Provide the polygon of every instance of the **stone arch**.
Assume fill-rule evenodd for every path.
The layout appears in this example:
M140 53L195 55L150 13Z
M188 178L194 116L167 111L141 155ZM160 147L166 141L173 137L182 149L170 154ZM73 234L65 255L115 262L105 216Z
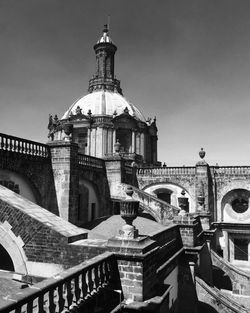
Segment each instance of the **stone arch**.
M99 190L95 184L89 180L80 177L79 180L79 195L78 216L78 220L81 222L85 222L93 220L101 215L100 209L101 207Z
M193 198L190 193L188 189L184 186L177 184L176 184L169 182L161 182L159 183L151 184L144 187L143 190L144 191L152 195L157 196L157 191L166 190L166 191L171 192L171 199L170 204L174 206L178 207L178 199L181 195L183 189L186 193L185 197L186 196L189 200L189 209L192 213L195 207Z
M37 204L41 203L40 202L40 194L37 189L34 185L25 175L18 172L6 169L0 169L0 184L9 189L20 194L20 195L33 202Z
M233 286L231 277L220 268L214 265L213 266L213 282L215 287L221 290L222 289L223 289L231 291L233 290Z
M245 189L241 188L236 188L238 189L233 189L229 191L225 194L221 200L221 210L220 214L221 216L221 220L225 221L226 222L230 222L245 223L250 222L250 204L249 206L250 198L250 190Z
M27 268L26 266L27 258L24 251L23 246L24 244L22 240L18 235L18 237L12 232L11 228L12 228L10 224L6 221L5 222L0 224L0 244L7 252L11 259L13 263L14 269L14 271L23 274L28 274Z

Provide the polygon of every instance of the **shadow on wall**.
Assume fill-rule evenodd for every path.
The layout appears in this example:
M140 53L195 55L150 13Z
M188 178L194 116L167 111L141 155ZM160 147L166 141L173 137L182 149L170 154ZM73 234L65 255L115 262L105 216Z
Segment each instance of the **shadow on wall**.
M203 302L200 302L199 300L198 305L198 313L218 313L218 311L216 310L211 306Z
M37 204L39 200L39 197L33 186L31 184L24 176L14 172L12 172L8 170L2 170L1 168L0 173L0 184L9 189L19 194L29 200Z
M39 205L57 215L59 215L58 208L57 199L56 195L54 182L51 165L46 165L45 171L36 172L34 169L34 176L32 173L32 179L29 179L25 173L30 171L28 170L28 166L22 165L24 166L20 166L20 170L24 172L23 173L10 170L6 169L0 169L0 184L9 189L19 194L23 197L29 200L34 203ZM29 165L32 166L32 164Z
M10 271L14 271L15 269L14 270L14 265L12 260L10 256L7 251L6 251L2 245L0 245L0 269L3 270Z
M232 291L232 284L231 280L227 274L222 270L219 268L215 266L213 266L213 278L214 286L219 289L223 289L227 290Z

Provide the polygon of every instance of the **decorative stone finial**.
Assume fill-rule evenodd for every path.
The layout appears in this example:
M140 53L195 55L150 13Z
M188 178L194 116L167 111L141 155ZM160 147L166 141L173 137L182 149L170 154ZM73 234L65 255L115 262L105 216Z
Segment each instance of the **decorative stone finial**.
M131 197L132 197L132 196L134 192L132 186L128 185L125 190L126 194Z
M76 115L82 115L82 110L79 105L78 107L77 105L77 108L75 110Z
M204 159L204 158L206 154L206 153L203 149L202 147L199 153L200 158L203 159Z
M109 29L108 30L108 26L109 25L105 24L104 25L103 33L108 33Z
M124 112L125 114L129 114L129 110L128 107L125 107Z
M166 163L164 162L162 167L165 168L167 167Z

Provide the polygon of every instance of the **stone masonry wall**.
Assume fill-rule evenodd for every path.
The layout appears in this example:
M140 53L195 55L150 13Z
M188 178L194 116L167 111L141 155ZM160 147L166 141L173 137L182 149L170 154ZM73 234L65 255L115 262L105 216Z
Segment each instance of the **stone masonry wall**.
M51 165L51 161L49 157L46 158L42 157L29 155L10 151L0 150L0 168L12 171L17 173L21 175L28 180L30 184L33 188L36 195L36 199L38 204L43 207L52 212L58 215L58 208L56 198L56 194L55 190L53 174Z

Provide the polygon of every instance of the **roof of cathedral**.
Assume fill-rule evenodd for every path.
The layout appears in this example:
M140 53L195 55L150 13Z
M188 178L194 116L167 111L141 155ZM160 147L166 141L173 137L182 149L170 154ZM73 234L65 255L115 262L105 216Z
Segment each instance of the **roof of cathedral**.
M75 115L76 108L79 106L83 114L87 114L90 110L93 116L104 115L113 116L115 112L115 114L119 115L123 113L126 108L128 109L128 113L132 116L141 121L145 122L145 118L138 108L134 105L127 101L123 96L118 93L105 90L99 90L88 94L84 96L79 99L74 103L72 105L65 113L61 119L66 119L70 116L71 112Z

